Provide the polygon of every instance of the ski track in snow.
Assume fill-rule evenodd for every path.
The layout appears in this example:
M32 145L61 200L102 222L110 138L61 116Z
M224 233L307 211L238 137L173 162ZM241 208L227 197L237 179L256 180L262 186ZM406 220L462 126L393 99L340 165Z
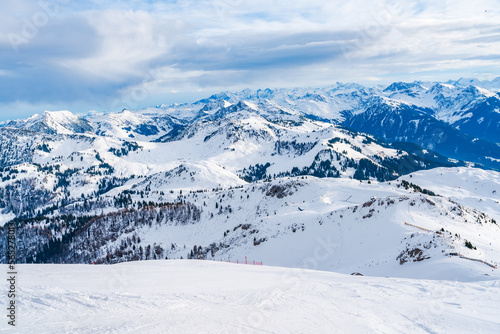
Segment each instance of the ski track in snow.
M439 281L376 277L362 277L317 271L261 266L239 265L210 261L167 260L134 262L108 266L76 265L19 265L19 283L17 332L24 333L352 333L368 332L381 333L463 333L473 331L480 333L498 333L500 329L500 281L467 282ZM2 332L9 332L4 320Z

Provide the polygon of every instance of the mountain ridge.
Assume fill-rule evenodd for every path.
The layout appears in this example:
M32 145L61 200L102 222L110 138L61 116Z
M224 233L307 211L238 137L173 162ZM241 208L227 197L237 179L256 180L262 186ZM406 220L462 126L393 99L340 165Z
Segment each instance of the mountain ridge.
M416 81L412 83L396 82L387 86L367 87L356 84L337 84L321 88L311 88L243 90L239 92L222 92L190 104L151 107L135 111L125 110L119 113L95 114L76 116L68 112L47 112L42 116L33 116L25 120L7 122L2 128L21 128L49 134L92 133L101 136L117 137L124 140L161 141L178 133L188 125L200 121L210 121L239 109L250 108L263 115L296 115L346 126L388 141L407 141L458 160L467 160L491 168L499 169L500 149L500 97L498 93L472 84L483 84L476 80L460 80L453 82L441 83ZM54 121L52 115L63 115ZM397 123L401 126L391 126Z

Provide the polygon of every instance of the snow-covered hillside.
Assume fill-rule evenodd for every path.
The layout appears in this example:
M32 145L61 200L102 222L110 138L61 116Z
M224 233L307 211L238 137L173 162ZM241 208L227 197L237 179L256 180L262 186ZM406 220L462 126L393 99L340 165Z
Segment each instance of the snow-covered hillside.
M430 171L419 171L400 178L408 181L435 192L441 195L463 204L477 209L486 213L497 221L500 221L500 173L493 171L486 171L477 169L463 168L437 168Z
M110 266L74 265L19 265L19 272L22 282L19 298L19 320L16 328L19 332L54 333L232 333L358 333L365 332L388 333L498 333L500 329L498 313L500 306L500 280L477 282L434 281L354 276L307 270L231 264L207 261L167 261L163 260L128 263Z
M124 186L107 195L116 194L131 187L136 191L151 189L165 191L181 189L208 189L241 185L248 182L274 177L305 175L366 179L389 180L416 170L441 166L452 166L461 164L422 149L408 151L401 147L379 142L368 136L350 131L331 124L290 115L262 115L246 105L241 105L237 108L225 110L214 120L197 121L179 129L175 133L162 136L160 141L126 140L112 132L102 135L89 133L68 135L64 134L51 135L9 128L0 129L1 162L0 173L0 192L4 195L0 203L2 213L28 214L32 216L43 212L56 204L60 206L84 200L93 200L116 187ZM29 191L33 198L21 199L20 193Z
M500 257L500 227L492 216L445 197L436 196L431 191L409 182L362 182L350 179L318 178L309 176L280 178L269 182L257 182L226 188L192 188L190 177L197 181L198 174L182 166L164 178L167 183L156 186L151 183L163 179L158 175L148 178L131 188L126 185L112 190L109 195L101 195L98 201L87 200L61 208L46 217L39 217L27 220L18 230L19 256L25 261L95 263L113 263L131 260L196 258L200 259L233 260L247 257L269 265L318 269L346 273L359 272L365 275L460 280L500 278L497 268ZM168 191L169 181L176 172L181 180ZM319 251L324 259L318 262L314 257ZM188 188L177 188L185 181ZM40 236L40 229L47 231ZM53 236L48 241L46 234ZM476 170L479 175L484 171Z

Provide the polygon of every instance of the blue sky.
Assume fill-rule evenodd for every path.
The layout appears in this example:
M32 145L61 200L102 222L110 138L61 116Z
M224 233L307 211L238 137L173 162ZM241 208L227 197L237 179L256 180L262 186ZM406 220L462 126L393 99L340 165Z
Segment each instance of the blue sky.
M3 0L0 6L0 120L22 118L48 110L70 110L77 113L85 113L90 110L115 111L125 108L134 109L157 104L192 101L220 91L253 88L309 86L323 86L339 81L373 85L401 81L428 80L436 81L469 77L491 80L500 75L500 6L496 0L459 1L385 1L355 0L351 1L283 0L147 1L125 0L118 1L22 0Z

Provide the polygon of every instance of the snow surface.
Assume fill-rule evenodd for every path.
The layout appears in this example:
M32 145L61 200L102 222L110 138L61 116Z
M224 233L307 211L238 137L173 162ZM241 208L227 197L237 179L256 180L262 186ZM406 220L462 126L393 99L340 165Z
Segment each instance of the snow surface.
M500 173L495 171L490 171L472 168L437 168L432 170L415 172L400 178L435 192L440 195L450 198L463 204L477 209L486 213L497 221L500 221Z
M376 277L363 277L309 270L234 264L211 261L187 260L163 260L124 263L116 265L19 265L18 323L15 330L20 333L281 333L466 333L498 333L500 329L500 280L477 282L433 281ZM1 332L9 330L4 320Z

